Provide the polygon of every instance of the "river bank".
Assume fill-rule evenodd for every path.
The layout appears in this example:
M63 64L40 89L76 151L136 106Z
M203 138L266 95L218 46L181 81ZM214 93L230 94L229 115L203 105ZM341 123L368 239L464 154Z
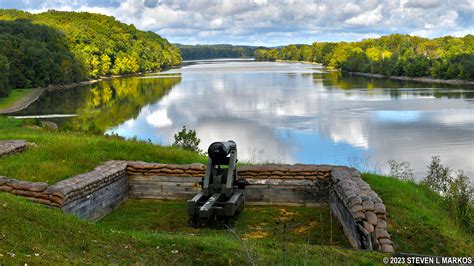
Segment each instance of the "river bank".
M11 103L8 107L0 108L0 115L3 114L7 114L16 112L26 108L40 97L46 89L47 88L34 88L36 89L31 89L31 91L20 98Z
M390 76L386 75L369 73L357 72L345 72L349 74L349 75L362 76L374 78L380 78L397 80L406 81L410 81L428 83L437 83L441 84L458 85L474 85L474 81L470 81L454 79L438 79L430 77L417 77L395 76Z
M0 115L11 114L22 110L26 108L34 102L47 90L58 90L69 89L77 87L84 86L96 83L105 80L116 78L135 76L139 76L144 74L154 72L152 71L148 71L146 72L142 72L130 74L117 75L102 77L96 79L79 82L66 84L58 84L50 85L46 87L36 88L32 88L31 91L20 98L16 100L6 107L0 107Z
M6 107L0 109L0 114L9 114L20 111L26 108L31 104L37 100L42 95L44 91L49 90L69 89L70 88L92 84L100 81L105 78L100 78L102 79L98 79L80 82L67 84L50 85L46 87L38 88L33 88L30 92L19 99L15 101L10 105Z
M407 81L429 83L433 83L455 85L474 85L474 81L461 80L457 79L440 79L429 77L418 77L396 76L391 76L379 74L359 72L343 71L343 70L325 66L320 63L312 62L308 61L288 60L281 60L279 59L274 61L276 62L299 63L303 63L307 64L324 66L328 72L334 72L341 71L349 74L350 75L361 76L373 78L390 79L403 81ZM258 61L267 61L265 60L255 60Z

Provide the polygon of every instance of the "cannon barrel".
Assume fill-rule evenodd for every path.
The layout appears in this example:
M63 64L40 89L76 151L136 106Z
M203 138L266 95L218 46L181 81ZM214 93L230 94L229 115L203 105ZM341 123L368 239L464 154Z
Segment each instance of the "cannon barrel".
M218 159L222 159L227 157L230 154L231 150L235 150L236 148L236 144L234 141L230 140L229 141L215 142L210 145L208 149L208 154L210 158L214 160Z

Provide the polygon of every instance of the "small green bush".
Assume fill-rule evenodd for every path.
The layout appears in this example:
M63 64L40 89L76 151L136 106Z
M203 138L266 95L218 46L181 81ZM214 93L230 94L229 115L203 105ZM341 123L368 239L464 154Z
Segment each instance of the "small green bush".
M428 170L426 178L424 179L422 183L428 186L430 189L443 195L447 193L450 185L453 181L449 167L446 167L441 164L440 156L433 156L430 165L428 166Z
M410 164L407 162L403 162L399 163L394 160L389 160L388 163L390 167L390 173L389 175L398 179L403 180L407 180L412 181L414 180L414 176L413 171L410 167Z
M201 153L202 152L199 148L200 140L196 135L196 131L191 129L187 130L186 126L183 126L182 130L174 135L174 141L173 146L179 147L184 149Z

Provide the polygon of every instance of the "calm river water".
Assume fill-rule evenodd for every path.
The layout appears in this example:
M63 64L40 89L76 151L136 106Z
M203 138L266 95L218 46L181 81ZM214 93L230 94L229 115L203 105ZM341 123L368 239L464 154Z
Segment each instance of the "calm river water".
M474 175L474 88L405 82L345 76L335 72L328 72L323 66L298 63L258 62L247 60L213 60L190 63L180 68L139 77L115 79L66 91L45 93L38 101L17 115L73 114L78 116L55 120L63 126L148 140L164 145L170 145L173 141L173 135L184 126L196 130L204 151L212 141L233 139L237 142L240 161L257 162L335 164L356 166L360 169L385 173L389 170L387 160L408 161L418 179L425 176L427 166L434 155L439 155L444 163L454 169L463 169L472 179Z

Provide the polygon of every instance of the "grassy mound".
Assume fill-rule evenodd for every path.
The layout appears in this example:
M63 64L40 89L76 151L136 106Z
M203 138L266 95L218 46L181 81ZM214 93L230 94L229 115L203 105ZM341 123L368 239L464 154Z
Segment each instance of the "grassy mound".
M91 170L105 161L114 160L154 161L155 162L183 164L197 162L205 162L205 158L195 153L172 147L164 147L136 141L127 141L117 138L69 132L59 132L33 127L21 127L22 121L0 117L0 139L24 139L37 145L36 147L31 147L22 153L1 158L0 175L23 180L36 181L41 181L53 184L59 181Z
M150 212L142 218L137 214L134 223L126 227L123 222L127 215L133 216L133 210L139 211L139 206L132 206L124 217L114 213L102 223L96 224L80 221L76 218L4 193L0 193L0 218L2 222L0 229L0 263L45 261L84 263L88 262L119 263L201 263L212 264L247 263L241 242L225 234L204 235L177 234L165 227L179 226L174 222L169 224L160 224L160 216L182 213L177 206L157 210L150 206L145 207ZM24 180L45 181L51 184L66 178L89 171L101 163L112 159L151 161L167 163L181 163L204 162L205 158L197 154L170 147L163 147L135 141L126 141L115 138L49 130L21 126L22 121L0 117L0 139L25 139L38 145L20 154L0 158L0 175ZM406 182L387 177L367 174L362 176L383 199L388 211L389 231L399 252L452 256L471 256L474 249L473 236L465 232L446 212L439 196L425 188L411 182ZM306 244L307 237L288 244L286 252L270 236L267 242L250 238L246 242L258 262L313 262L380 262L384 254L352 252L334 248ZM277 216L276 211L267 213L256 210L247 214L249 223L237 226L237 230L253 226L252 218ZM320 244L321 239L316 234L310 237L310 244ZM273 234L274 228L254 235ZM340 241L335 238L328 244L339 245ZM242 238L248 232L241 231ZM159 215L151 216L154 211ZM329 226L323 230L332 230ZM322 241L325 246L329 243ZM178 253L171 252L178 249Z
M284 251L282 248L252 240L245 241L245 245L239 240L228 235L216 234L208 234L199 235L136 231L125 229L118 229L114 226L106 222L98 224L78 220L75 216L64 214L56 209L51 209L41 205L29 202L25 199L0 192L0 219L2 223L0 230L0 263L11 264L65 263L82 264L88 263L103 264L144 264L148 265L165 264L196 264L217 265L232 264L243 265L249 262L245 250L248 249L253 262L257 264L305 264L310 265L371 264L375 262L380 263L384 254L372 252L359 252L323 246L289 243Z
M396 246L397 251L402 252L446 256L472 256L474 249L474 236L464 231L454 220L445 209L440 196L423 186L407 181L402 181L392 178L383 176L368 174L364 174L363 177L377 193L381 196L387 209L388 219L388 230Z

